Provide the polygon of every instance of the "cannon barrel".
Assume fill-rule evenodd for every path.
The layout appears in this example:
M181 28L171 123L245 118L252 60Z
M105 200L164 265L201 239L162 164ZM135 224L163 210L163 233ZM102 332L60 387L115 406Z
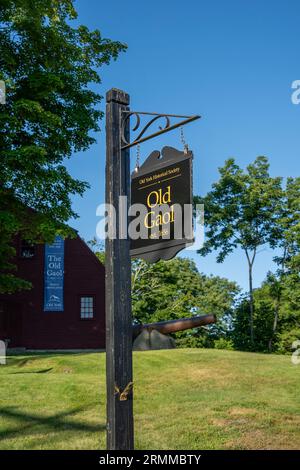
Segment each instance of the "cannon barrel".
M208 315L196 316L190 318L186 318L159 322L139 325L133 325L133 339L135 339L142 331L146 329L151 330L156 330L163 334L167 334L185 330L198 327L216 322L216 317L212 314Z

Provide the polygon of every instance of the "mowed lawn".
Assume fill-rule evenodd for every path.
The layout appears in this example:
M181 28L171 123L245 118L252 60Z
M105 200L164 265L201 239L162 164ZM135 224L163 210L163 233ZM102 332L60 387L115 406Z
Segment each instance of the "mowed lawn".
M139 352L134 353L135 442L138 449L300 449L300 366L293 365L289 356L255 354L238 352L198 349ZM0 365L0 449L105 449L105 353L78 353L74 354L32 354L10 357L6 366Z

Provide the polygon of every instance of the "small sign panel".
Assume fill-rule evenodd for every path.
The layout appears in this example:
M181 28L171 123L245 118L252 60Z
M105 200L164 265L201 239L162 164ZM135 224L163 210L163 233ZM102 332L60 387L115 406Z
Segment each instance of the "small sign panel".
M167 260L172 258L180 251L193 243L192 206L192 152L183 152L171 147L164 147L161 152L157 151L152 152L142 166L132 174L131 183L131 225L136 217L139 222L139 236L135 239L131 238L131 256L141 258L149 262L155 262L161 259Z
M58 312L64 310L64 240L61 236L56 236L54 243L50 245L48 244L45 245L45 255L44 278L44 311Z

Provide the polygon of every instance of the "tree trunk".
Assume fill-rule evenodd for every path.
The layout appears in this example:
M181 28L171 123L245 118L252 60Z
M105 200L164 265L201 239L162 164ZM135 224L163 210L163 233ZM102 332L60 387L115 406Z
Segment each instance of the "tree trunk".
M268 345L268 349L271 354L272 351L273 341L275 334L277 330L279 314L280 305L282 296L281 290L280 289L277 295L276 302L276 304L274 310L274 318L272 332ZM282 282L284 273L285 273L285 265L287 254L287 247L285 244L284 248L282 260L281 265L281 274L280 281L278 282Z
M253 347L254 343L254 305L253 290L252 271L252 263L249 263L249 291L250 311L250 317L249 321L250 325L250 338L251 344Z
M250 314L249 320L250 334L250 339L251 345L253 348L254 344L254 306L253 287L252 270L256 255L256 247L253 251L252 256L251 257L246 247L244 250L247 258L248 264L249 286L249 292Z
M275 334L277 329L279 312L280 302L280 297L278 297L277 300L275 307L274 314L274 318L272 332L268 345L268 349L271 354L272 351L272 345Z

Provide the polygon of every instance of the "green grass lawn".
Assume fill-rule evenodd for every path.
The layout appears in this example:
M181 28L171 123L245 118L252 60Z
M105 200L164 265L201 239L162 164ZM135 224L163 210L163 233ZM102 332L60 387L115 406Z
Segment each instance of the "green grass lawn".
M300 366L292 365L289 356L253 354L238 352L197 349L139 352L134 352L135 444L137 449L300 449ZM79 353L75 354L30 354L10 357L6 366L0 366L0 449L105 449L105 353Z

